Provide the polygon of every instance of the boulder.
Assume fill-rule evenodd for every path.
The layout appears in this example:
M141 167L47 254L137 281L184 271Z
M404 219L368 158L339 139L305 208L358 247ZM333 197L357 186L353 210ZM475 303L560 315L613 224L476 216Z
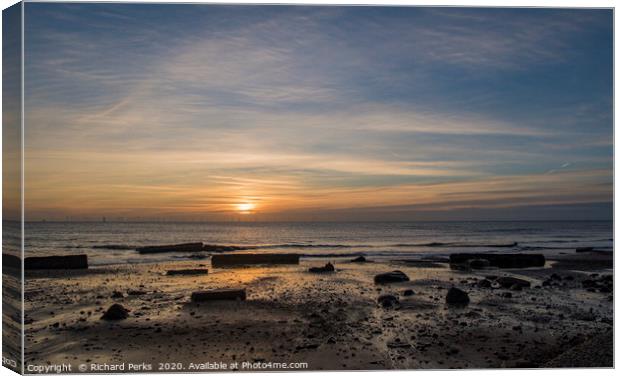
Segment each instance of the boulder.
M166 274L166 275L170 276L185 275L204 275L208 274L208 269L177 269L175 270L168 270Z
M459 306L463 306L467 305L470 301L468 294L466 292L455 287L451 287L448 291L446 298L446 302L448 305Z
M403 296L411 296L415 294L413 290L409 289L402 291Z
M334 272L335 270L334 266L329 261L325 266L321 267L313 267L309 268L309 272L314 273L319 273Z
M378 284L391 283L405 282L410 280L408 276L401 271L397 270L391 272L379 274L374 277L374 282Z
M469 267L473 269L482 269L490 266L491 264L489 260L483 259L472 259L468 261L468 263Z
M517 285L522 288L528 288L531 286L530 282L519 278L504 276L506 277L501 277L497 278L496 282L502 287L505 288L511 288L515 285Z
M116 303L111 306L108 309L102 316L101 319L105 320L109 320L113 321L118 320L122 320L127 318L130 311L121 305L121 304Z
M501 268L516 268L541 267L545 265L545 259L544 255L540 254L510 253L504 253L500 254L496 253L457 253L450 255L450 263L456 265L468 265L470 260L483 259L488 261L491 266Z
M246 300L246 289L212 289L214 290L197 291L192 293L191 297L191 301L194 302L217 301L218 300Z
M88 269L88 262L87 255L82 254L80 255L54 256L36 257L26 257L24 260L24 269L28 270L39 269Z
M492 283L490 280L486 279L483 279L477 282L477 286L481 288L490 288L492 287Z
M266 253L262 254L252 253L239 253L237 254L221 254L213 255L211 259L213 267L230 267L248 265L260 265L283 264L299 264L300 254L274 254Z
M367 262L366 258L363 256L359 256L351 260L351 262L356 262L360 263Z
M148 246L135 248L141 254L163 253L172 252L199 252L203 251L203 242L197 242L195 243L187 243L170 245Z
M395 307L399 305L399 301L398 297L389 294L385 294L378 297L378 302L382 307L386 308L390 308Z

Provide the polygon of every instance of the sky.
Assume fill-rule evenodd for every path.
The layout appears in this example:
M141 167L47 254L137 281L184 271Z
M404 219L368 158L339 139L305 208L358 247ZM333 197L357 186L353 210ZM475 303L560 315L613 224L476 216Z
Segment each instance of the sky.
M612 10L375 7L331 7L111 4L61 4L25 3L25 195L27 220L107 218L186 220L251 220L255 221L573 219L612 219L613 163Z

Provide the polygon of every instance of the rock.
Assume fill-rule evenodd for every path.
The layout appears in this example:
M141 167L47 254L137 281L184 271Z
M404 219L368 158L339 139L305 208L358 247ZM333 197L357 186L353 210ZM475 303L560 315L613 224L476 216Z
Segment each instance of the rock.
M334 272L335 270L334 266L329 261L325 266L321 267L313 267L309 268L309 272L314 273L319 273Z
M106 320L122 320L127 318L130 311L121 305L121 304L116 303L111 306L108 309L102 316L101 319Z
M204 275L208 274L208 269L177 269L175 270L168 270L166 274L166 275L170 276L181 275Z
M463 264L467 265L470 260L481 259L487 260L490 264L490 266L502 268L516 268L541 267L545 265L545 259L544 255L540 254L508 253L496 254L498 253L458 253L450 255L450 263L456 265Z
M112 294L111 298L116 299L125 297L124 296L124 294L122 292L118 291L114 291Z
M504 292L499 295L503 298L512 298L512 293L508 292Z
M146 295L147 293L147 292L139 290L128 290L127 293L128 295L133 296L137 296Z
M410 280L408 276L401 271L397 270L391 272L379 274L374 277L374 282L378 284L391 283L405 282Z
M24 269L30 270L35 269L88 269L88 259L86 254L82 254L80 255L54 256L38 257L26 257L24 260Z
M580 253L591 252L595 249L592 247L579 247L577 248L576 249L576 253Z
M170 252L199 252L203 251L203 242L197 242L195 243L187 243L171 245L149 246L135 248L141 254L163 253Z
M482 269L490 266L491 265L489 260L483 259L472 259L468 261L469 267L473 269Z
M477 282L477 286L481 288L491 288L492 284L493 283L489 280L487 279L483 279Z
M231 267L245 265L259 265L282 264L299 264L300 254L272 254L264 253L266 254L248 253L240 253L238 254L221 254L213 255L211 259L212 265L214 267Z
M199 302L221 300L246 300L246 289L212 289L214 290L197 291L192 293L191 298L191 302Z
M390 308L395 307L399 305L399 300L396 296L387 294L379 296L378 301L378 302L382 307L386 308Z
M518 284L513 284L510 288L511 290L516 291L521 291L523 289L522 285Z
M404 295L402 296L411 296L415 294L413 290L409 289L405 290L404 290L402 294Z
M455 287L451 287L448 291L446 298L446 303L450 305L459 306L463 306L467 305L470 301L468 294L462 290Z
M504 276L506 277L499 277L496 281L501 287L506 288L511 288L514 284L518 285L522 288L528 288L531 286L530 282L519 278Z
M353 262L361 262L359 263L367 262L366 258L363 256L359 256L350 261Z

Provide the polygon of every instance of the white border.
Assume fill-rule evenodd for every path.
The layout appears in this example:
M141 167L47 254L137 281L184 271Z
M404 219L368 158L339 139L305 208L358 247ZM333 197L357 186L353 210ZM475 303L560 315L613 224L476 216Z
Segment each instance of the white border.
M324 5L379 5L388 6L392 5L411 6L454 6L485 7L544 7L577 8L581 7L592 8L615 8L615 2L608 0L592 0L588 1L570 0L513 0L509 1L493 0L452 0L446 1L428 0L424 1L410 0L319 0L287 0L285 4ZM476 370L472 372L497 373L516 375L527 375L543 373L553 376L581 376L586 372L590 375L610 375L615 371L611 369L552 369L530 370L493 370ZM24 250L23 246L24 188L24 80L23 28L24 16L22 11L22 101L21 105L22 141L21 197L22 201L22 257ZM227 0L212 0L203 2L172 0L150 0L148 1L115 1L125 3L182 3L239 4L278 4L273 1L247 0L241 1ZM615 145L620 142L620 137L615 131L616 113L614 109L614 240L619 239L620 229L615 220L615 215L618 204L615 199L617 190L615 182L618 167L615 163ZM472 371L462 370L454 371L379 371L383 372L396 372L403 374L429 375L438 372L447 375L471 374ZM619 34L615 16L614 17L614 73L618 59L618 52L615 47ZM0 0L0 7L4 9L16 3L14 0ZM16 374L6 368L0 366L0 376ZM616 75L614 74L614 107L618 106L618 100L615 94ZM620 351L616 345L614 351L614 361L619 359ZM82 0L80 1L54 1L57 2L106 2L104 1ZM350 374L357 374L361 375L367 373L363 371L344 371ZM321 375L337 375L343 372L321 372ZM278 375L282 373L268 372L260 372L260 375ZM23 324L23 272L22 267L22 322ZM619 328L614 325L614 338L617 338ZM302 374L320 374L317 372L296 372ZM618 304L614 299L614 312L617 312ZM614 257L614 269L616 270L618 258ZM240 372L236 374L248 374L257 375L258 373ZM154 373L152 375L174 375L176 374ZM2 215L0 210L0 232L2 228L1 222ZM22 346L24 339L22 324ZM29 2L41 2L38 0L29 0ZM2 180L0 164L0 185ZM24 361L24 355L22 351L22 366ZM3 149L0 143L0 155ZM0 113L3 108L0 102ZM0 82L0 91L2 87Z

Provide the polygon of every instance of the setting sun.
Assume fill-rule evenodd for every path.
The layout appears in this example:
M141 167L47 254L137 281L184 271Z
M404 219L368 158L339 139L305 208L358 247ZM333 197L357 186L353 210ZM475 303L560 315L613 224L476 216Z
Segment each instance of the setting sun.
M251 211L255 208L255 205L251 203L242 203L236 205L238 211L242 212L243 213L247 213Z

